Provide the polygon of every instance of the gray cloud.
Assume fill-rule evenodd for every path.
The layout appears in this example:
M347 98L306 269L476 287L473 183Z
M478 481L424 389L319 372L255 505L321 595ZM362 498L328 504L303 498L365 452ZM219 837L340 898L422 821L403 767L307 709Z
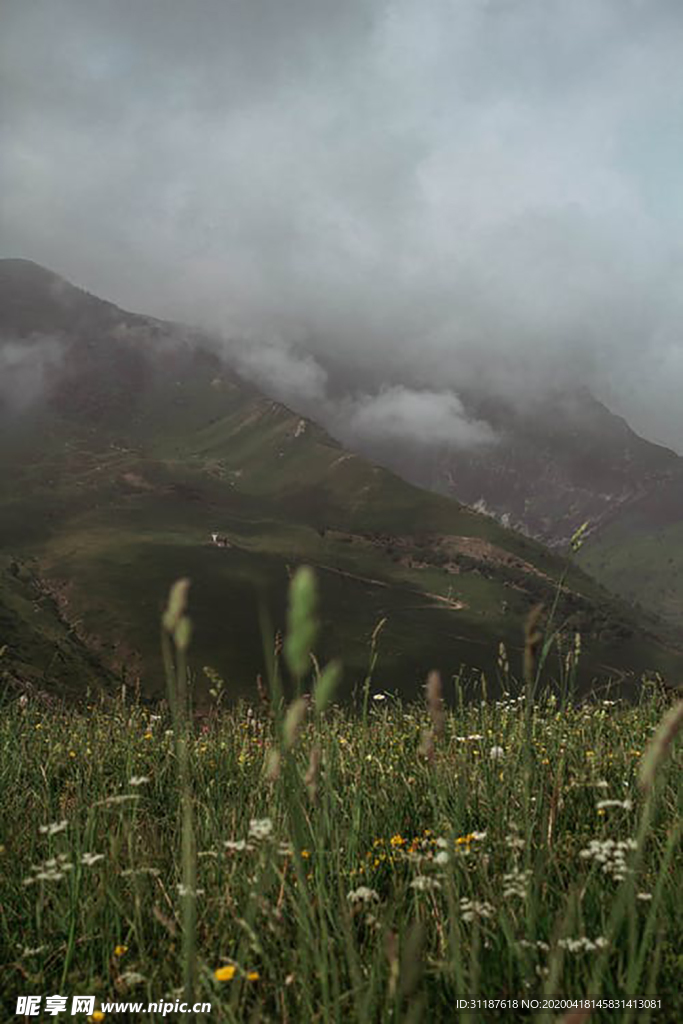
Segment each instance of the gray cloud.
M681 299L683 196L677 178L683 152L681 129L683 8L673 0L346 0L241 0L237 2L5 0L0 48L0 235L3 254L35 258L87 288L128 307L203 324L230 337L271 338L246 359L257 379L274 381L294 404L326 391L326 377L342 371L374 401L360 399L359 418L378 417L393 389L450 396L477 384L525 398L544 388L585 383L646 434L683 450ZM302 375L285 376L294 353Z
M34 336L30 339L4 339L0 349L0 412L15 414L29 409L44 397L55 375L62 365L65 353L63 343L57 338L42 336Z
M364 395L338 404L331 418L339 436L352 442L358 439L374 441L434 442L466 447L489 444L495 441L495 436L489 425L468 419L458 395L452 393L410 389L400 385L382 389L377 395Z

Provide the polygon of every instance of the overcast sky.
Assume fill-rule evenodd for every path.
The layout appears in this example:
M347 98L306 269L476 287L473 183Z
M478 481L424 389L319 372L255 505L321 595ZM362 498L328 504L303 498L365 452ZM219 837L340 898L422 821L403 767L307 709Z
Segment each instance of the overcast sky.
M196 323L250 339L239 358L264 380L278 380L284 396L324 399L336 373L379 398L357 398L357 421L385 433L400 413L437 437L452 428L469 444L486 437L486 425L467 422L457 398L459 388L480 383L519 395L554 385L586 384L647 436L683 451L683 5L677 0L132 0L3 0L0 4L0 255L33 258L81 285L128 308Z

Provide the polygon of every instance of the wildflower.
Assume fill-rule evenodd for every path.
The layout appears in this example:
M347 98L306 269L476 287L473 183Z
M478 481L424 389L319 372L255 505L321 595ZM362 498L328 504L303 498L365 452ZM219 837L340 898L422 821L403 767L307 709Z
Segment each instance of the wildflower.
M233 965L227 965L214 970L214 976L217 981L224 982L233 980L236 973L236 967Z
M383 701L386 699L386 695L383 693L375 693L372 699L376 701Z
M400 834L396 834L390 838L390 845L393 847L400 847L404 845L406 841Z
M113 953L115 957L119 958L123 956L128 952L128 948L125 944L119 944L115 946Z
M93 865L99 861L104 859L104 855L90 852L84 852L81 858L81 864L88 867Z
M489 918L494 914L494 909L491 904L486 901L471 900L466 898L461 898L460 903L461 914L464 921L470 922L477 918Z
M147 731L143 736L144 740L148 741L153 739L153 735L151 731Z
M132 801L135 801L139 799L139 794L120 794L122 795L113 796L100 801L96 802L95 806L112 806L121 804Z
M605 937L597 937L594 941L584 936L575 939L569 938L559 939L558 945L572 953L577 952L591 952L596 950L605 948L609 943Z
M352 904L359 903L367 903L378 902L380 898L378 893L373 889L366 886L361 886L355 890L351 891L347 894L347 898Z
M259 980L260 976L259 972L257 970L253 970L247 973L247 981L254 982Z
M273 828L272 822L270 818L266 818L262 819L251 819L249 823L249 837L258 840L267 839L271 835Z
M506 844L510 849L517 850L522 850L525 846L525 840L515 833L507 835L505 840Z
M309 859L310 857L310 851L307 849L302 849L300 852L300 856L304 859Z
M438 890L441 888L441 884L438 879L431 877L420 875L411 881L410 887L421 892Z
M526 897L527 887L531 874L530 870L521 871L516 869L509 873L503 875L503 881L504 885L503 892L503 897L507 899L515 896L523 899Z
M449 861L449 853L445 850L441 850L436 855L434 859L434 863L438 865L446 865Z
M192 889L192 888L180 882L176 887L178 892L181 897L188 897L195 898L199 895L203 895L205 891L203 888Z
M489 755L492 760L499 760L503 758L505 753L503 748L500 746L492 746L489 751Z
M645 892L639 892L636 896L637 899L641 901L651 901L653 897L651 893Z
M129 784L134 787L138 787L150 782L150 778L147 776L132 776L129 781Z
M104 1012L98 1009L99 1010L94 1010L92 1014L88 1018L89 1021L96 1022L99 1024L99 1022L104 1021L106 1016Z
M118 980L126 985L130 987L146 983L147 979L139 973L131 970L132 971L127 971L120 974Z
M521 947L527 949L534 949L534 948L546 953L550 951L550 947L548 943L542 940L530 941L525 939L521 939L518 944Z
M68 820L62 820L62 821L39 826L39 832L43 834L47 834L48 836L52 836L66 830L68 826Z
M629 851L637 848L636 840L630 839L618 841L611 839L601 841L592 839L588 847L580 851L579 856L583 859L591 859L601 866L603 873L610 875L617 881L622 881L630 870L626 865L626 856Z

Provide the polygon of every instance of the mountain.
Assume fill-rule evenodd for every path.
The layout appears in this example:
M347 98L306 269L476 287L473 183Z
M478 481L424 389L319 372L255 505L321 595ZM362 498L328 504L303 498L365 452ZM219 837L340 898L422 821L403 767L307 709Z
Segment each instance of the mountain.
M408 447L364 443L363 452L418 486L451 496L567 554L572 534L588 520L585 542L577 561L609 589L681 625L683 621L683 459L672 451L638 436L622 418L612 413L583 387L570 393L557 393L536 398L522 405L504 399L464 392L461 397L468 416L488 422L496 433L495 443L471 449L442 445Z
M72 635L108 667L140 678L146 695L160 696L159 618L170 584L181 575L191 577L191 612L195 627L192 650L199 691L206 688L204 665L221 672L231 695L252 693L256 672L264 672L264 623L283 628L288 578L302 561L317 568L323 618L319 657L343 656L347 692L365 678L370 636L379 619L386 618L375 685L415 695L428 669L438 666L448 678L463 666L481 667L494 681L499 641L505 643L513 672L519 671L523 620L537 601L552 605L559 578L566 574L557 609L567 646L578 629L583 636L582 681L611 677L632 688L647 669L674 676L683 663L682 652L654 617L636 616L583 572L543 546L450 499L424 491L341 447L320 427L260 393L228 367L206 337L186 327L123 311L86 293L29 261L0 261L0 473L13 484L0 492L0 534L4 551L52 600ZM6 645L16 647L17 628L8 619ZM36 625L36 645L45 641L45 632Z

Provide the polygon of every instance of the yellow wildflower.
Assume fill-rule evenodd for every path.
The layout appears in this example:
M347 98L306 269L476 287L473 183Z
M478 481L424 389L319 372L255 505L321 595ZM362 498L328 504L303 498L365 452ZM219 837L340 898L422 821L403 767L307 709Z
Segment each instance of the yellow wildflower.
M214 975L215 979L222 982L226 981L230 981L234 978L236 971L236 967L233 965L227 965L215 970Z
M128 949L127 945L121 944L117 944L114 949L114 956L118 958L122 957L127 953Z

